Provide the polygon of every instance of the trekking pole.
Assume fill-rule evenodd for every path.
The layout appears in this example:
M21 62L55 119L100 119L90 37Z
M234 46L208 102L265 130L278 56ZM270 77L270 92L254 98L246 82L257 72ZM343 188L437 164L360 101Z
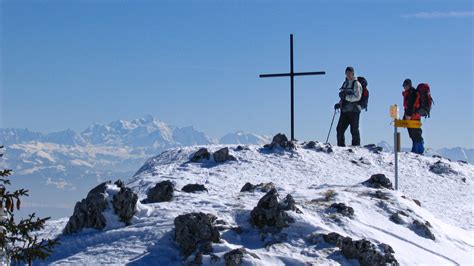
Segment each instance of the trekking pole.
M329 143L328 142L332 128L335 117L337 110L336 108L334 111L334 113L332 119L332 120L328 134L327 138L325 143Z

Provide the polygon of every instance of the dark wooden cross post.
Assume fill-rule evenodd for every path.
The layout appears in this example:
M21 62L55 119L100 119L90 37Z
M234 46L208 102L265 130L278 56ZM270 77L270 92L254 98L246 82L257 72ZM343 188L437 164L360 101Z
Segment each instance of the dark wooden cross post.
M294 77L296 76L317 75L324 75L325 73L324 71L314 72L294 72L293 48L293 34L290 34L290 72L288 73L270 74L263 74L259 75L260 78L277 77L290 77L291 100L291 140L295 140L294 135Z

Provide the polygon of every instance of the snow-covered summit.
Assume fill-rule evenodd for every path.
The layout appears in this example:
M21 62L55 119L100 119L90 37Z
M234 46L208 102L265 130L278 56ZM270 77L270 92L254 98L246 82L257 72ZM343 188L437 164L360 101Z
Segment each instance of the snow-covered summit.
M256 256L244 256L244 262L250 265L301 265L316 264L331 265L356 263L341 254L338 248L318 240L318 235L333 232L358 240L366 239L374 243L382 243L390 245L398 262L403 265L473 265L472 255L474 243L472 198L474 171L473 165L404 153L400 153L400 191L367 188L360 184L374 174L384 174L393 181L393 155L388 153L374 153L364 148L332 148L333 153L319 146L307 150L300 144L295 151L271 151L252 144L244 149L230 146L230 152L237 160L218 164L211 159L193 163L189 160L200 146L169 149L147 161L140 171L125 183L138 194L140 200L146 198L147 191L157 183L166 180L172 181L176 188L172 201L137 205L137 212L130 225L102 231L88 230L74 235L61 237L61 244L47 263L91 263L183 265L183 258L175 241L173 220L179 215L194 212L201 212L213 214L228 226L220 231L220 242L212 244L212 255L203 255L202 262L207 265L224 265L224 253L242 246ZM279 232L263 233L249 223L250 213L265 193L257 190L253 192L239 192L246 181L253 184L273 182L281 198L291 193L302 213L287 212L295 221ZM60 233L68 219L51 222L41 235L54 237ZM354 217L347 217L334 213L329 206L333 203L343 203L353 208ZM208 192L186 193L181 190L186 184L204 184ZM207 149L213 152L225 146L219 145L208 145Z

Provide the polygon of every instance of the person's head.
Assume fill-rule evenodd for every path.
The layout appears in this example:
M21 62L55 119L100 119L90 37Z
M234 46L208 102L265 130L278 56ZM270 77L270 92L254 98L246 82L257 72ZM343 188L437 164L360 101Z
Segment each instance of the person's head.
M350 66L349 66L347 67L346 68L345 73L346 77L348 80L352 80L354 77L354 68Z
M409 79L405 79L403 83L403 86L404 90L407 90L411 88L412 86L412 81Z

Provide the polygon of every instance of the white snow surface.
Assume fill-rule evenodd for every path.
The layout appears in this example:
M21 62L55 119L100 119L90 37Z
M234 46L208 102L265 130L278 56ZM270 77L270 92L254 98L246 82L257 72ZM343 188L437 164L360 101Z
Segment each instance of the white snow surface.
M199 146L170 149L151 159L126 183L139 194L140 200L146 197L146 191L160 181L171 180L177 187L171 202L137 205L137 212L130 226L117 226L117 220L108 212L107 217L114 225L101 231L88 230L69 236L60 236L61 232L67 222L67 218L49 222L39 236L49 238L59 236L61 244L45 263L62 264L100 264L181 265L185 263L174 240L174 218L181 214L193 212L212 213L231 226L239 226L243 231L239 234L232 229L221 231L221 242L213 244L213 253L222 259L213 262L208 254L203 256L204 265L225 265L223 255L232 249L243 247L260 257L244 256L244 265L357 265L357 260L347 260L338 249L329 245L315 244L308 240L315 234L333 232L358 240L364 238L376 243L384 243L393 247L395 257L401 265L473 265L474 243L474 231L472 198L474 170L473 165L404 153L400 153L400 191L383 190L389 200L380 200L370 195L377 190L360 185L373 174L381 173L393 180L393 154L383 152L377 155L364 148L334 148L334 153L319 152L313 149L304 149L300 144L295 152L284 151L270 152L258 146L249 146L249 150L238 151L230 150L237 160L219 164L211 160L199 163L190 163L189 159ZM279 233L263 235L249 223L250 213L264 193L259 191L251 192L240 192L241 187L247 182L257 184L263 182L273 182L276 186L281 199L289 193L293 196L302 215L291 211L287 212L296 221ZM335 216L327 211L328 206L335 202L342 202L354 208L355 214L353 218ZM432 240L417 234L410 225L414 219L431 224L431 230L437 239ZM428 167L440 160L452 168L450 173L439 175L430 171ZM184 193L179 190L188 183L204 184L209 191L198 193ZM397 224L389 220L390 215L398 211L403 211L409 215L404 218L406 224ZM335 197L325 201L324 196L328 190L334 190ZM219 145L206 146L211 152L225 146ZM421 201L421 207L414 203L414 199ZM280 243L267 245L271 241Z

